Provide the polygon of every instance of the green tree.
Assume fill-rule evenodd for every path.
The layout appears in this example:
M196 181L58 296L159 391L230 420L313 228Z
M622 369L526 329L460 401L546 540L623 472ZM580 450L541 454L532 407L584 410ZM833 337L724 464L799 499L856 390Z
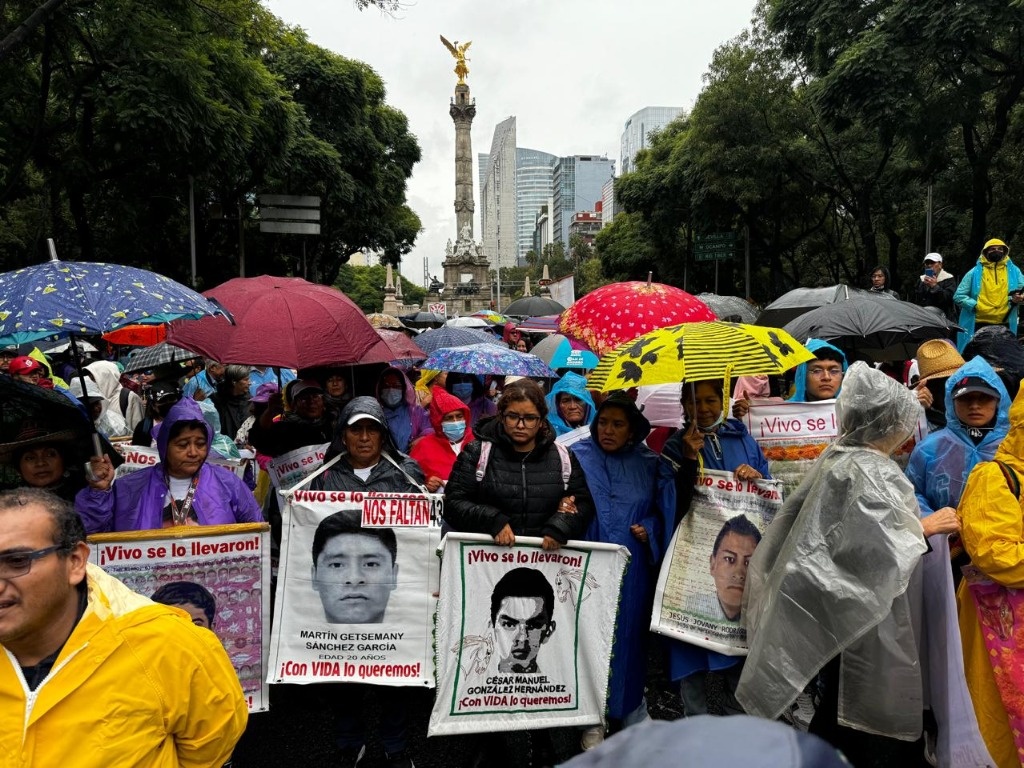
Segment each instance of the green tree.
M337 277L333 285L344 293L351 299L366 313L381 311L384 302L386 279L386 266L380 264L368 267L346 264L339 266ZM395 275L401 279L403 299L408 304L421 304L426 293L424 289L402 277Z

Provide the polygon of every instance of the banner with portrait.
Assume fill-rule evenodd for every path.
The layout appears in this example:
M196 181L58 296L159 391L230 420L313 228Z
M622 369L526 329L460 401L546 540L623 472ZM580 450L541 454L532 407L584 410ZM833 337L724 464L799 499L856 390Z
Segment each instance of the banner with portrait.
M431 630L438 589L441 496L434 495L300 490L284 492L282 540L270 658L270 683L364 682L377 685L433 687L434 682Z
M768 525L782 505L782 483L777 480L739 481L729 472L707 470L697 477L692 505L675 532L667 555L662 564L657 584L651 626L652 631L728 655L746 655L748 649L741 607L749 562Z
M628 549L619 545L573 541L555 551L543 551L540 538L517 537L514 547L497 546L489 535L450 533L444 540L436 628L437 693L428 728L429 736L569 726L587 726L602 723L605 710L611 650L623 576L629 557Z
M222 642L238 675L251 712L266 711L269 707L266 677L270 632L270 527L264 523L212 526L183 526L158 530L96 534L89 537L91 561L135 591L158 602L178 607L189 613L195 624L211 629Z

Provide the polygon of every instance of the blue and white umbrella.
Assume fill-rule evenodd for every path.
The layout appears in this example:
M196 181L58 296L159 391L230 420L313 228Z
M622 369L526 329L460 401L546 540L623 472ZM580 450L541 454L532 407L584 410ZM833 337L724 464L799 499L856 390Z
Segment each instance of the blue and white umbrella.
M162 275L146 270L115 264L52 260L47 262L0 274L0 346L30 342L49 337L67 337L73 335L99 335L129 324L158 324L180 319L194 319L217 314L229 316L220 306L194 291Z
M429 356L423 365L423 369L486 375L512 375L528 377L557 378L557 374L544 362L531 354L519 352L502 345L479 344L469 346L438 349Z
M412 340L428 355L441 348L452 347L459 347L484 343L505 346L501 339L485 331L475 329L445 326L440 328L424 331Z

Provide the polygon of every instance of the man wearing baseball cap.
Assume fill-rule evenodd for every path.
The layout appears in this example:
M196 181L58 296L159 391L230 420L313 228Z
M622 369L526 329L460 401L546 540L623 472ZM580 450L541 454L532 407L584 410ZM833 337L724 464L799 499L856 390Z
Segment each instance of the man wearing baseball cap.
M933 306L939 308L943 314L952 319L953 315L953 294L956 287L954 275L944 270L942 256L935 251L924 256L923 269L915 290L916 302L923 307Z
M962 351L977 329L991 325L1006 325L1014 335L1017 331L1019 305L1024 302L1024 273L1008 258L1009 246L1000 239L994 238L986 242L975 266L965 275L953 296L954 303L960 308L958 325L965 330L958 335L958 350Z
M324 391L316 381L297 379L286 384L284 396L278 392L268 393L266 408L252 426L248 435L249 441L259 453L273 457L310 445L318 445L330 442L334 434L333 426L325 407ZM284 407L285 397L290 408L286 413Z
M8 366L8 374L12 376L15 380L30 384L40 384L41 380L46 378L46 372L44 367L40 362L29 356L24 355L13 358Z

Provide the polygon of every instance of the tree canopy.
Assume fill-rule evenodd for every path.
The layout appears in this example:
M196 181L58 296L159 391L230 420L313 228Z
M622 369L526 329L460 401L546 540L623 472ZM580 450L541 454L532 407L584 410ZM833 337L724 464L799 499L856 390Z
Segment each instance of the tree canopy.
M377 251L394 264L411 248L421 224L405 202L406 183L421 152L403 114L386 103L384 84L370 67L313 45L302 31L285 25L256 0L157 0L96 2L89 0L61 5L0 58L0 266L9 269L45 258L45 238L54 237L61 257L148 266L187 282L190 262L189 211L191 191L195 202L199 284L209 287L239 273L244 258L246 273L303 274L330 284L353 252ZM257 196L264 193L314 195L321 197L321 233L318 237L260 233ZM37 4L16 0L0 5L0 22L7 31L31 16Z

